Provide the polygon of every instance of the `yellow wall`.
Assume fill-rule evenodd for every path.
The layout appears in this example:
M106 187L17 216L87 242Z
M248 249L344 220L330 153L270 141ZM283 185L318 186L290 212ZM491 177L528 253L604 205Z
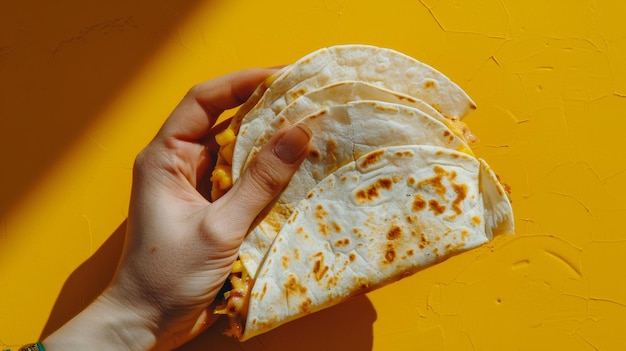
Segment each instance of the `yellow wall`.
M3 5L0 14L0 350L41 339L86 305L108 281L121 248L133 157L149 140L191 84L238 69L288 63L320 47L345 43L362 43L395 48L438 68L465 89L480 107L465 120L480 138L474 149L511 185L517 232L363 297L293 323L241 345L211 330L182 349L200 351L217 344L223 350L597 350L626 350L626 232L623 225L626 214L626 121L626 2L605 0L469 0L373 0L265 1L247 0L121 1L40 0Z

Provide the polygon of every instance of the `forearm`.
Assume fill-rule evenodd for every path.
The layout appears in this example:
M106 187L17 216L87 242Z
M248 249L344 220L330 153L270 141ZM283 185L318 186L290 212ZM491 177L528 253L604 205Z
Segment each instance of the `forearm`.
M151 350L155 348L156 339L144 316L139 315L130 308L117 304L105 295L102 295L88 307L57 331L42 342L46 351L81 350L131 350L136 351Z

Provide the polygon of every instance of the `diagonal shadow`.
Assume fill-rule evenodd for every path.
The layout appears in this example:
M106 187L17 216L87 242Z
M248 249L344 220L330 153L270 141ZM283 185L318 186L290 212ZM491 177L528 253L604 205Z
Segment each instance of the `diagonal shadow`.
M170 35L172 30L196 7L200 0L155 1L99 0L66 0L58 1L34 0L4 2L0 14L0 127L0 164L4 165L0 172L0 219L4 216L47 172L72 144L95 120L115 96L135 75Z
M345 351L367 351L373 349L373 324L376 319L376 312L373 305L364 294L353 298L343 303L291 322L271 331L253 338L242 343L221 334L221 331L226 329L228 323L224 320L220 320L204 333L179 349L181 351L195 351L213 349L227 351L288 351L296 349L300 351L338 350Z
M376 319L376 311L367 296L359 296L341 304L289 323L269 332L242 343L221 334L226 327L226 323L224 319L218 321L201 335L179 349L186 351L200 351L208 348L226 351L257 351L268 350L283 351L292 350L295 344L300 351L334 350L351 351L364 351L373 349L373 324ZM114 275L123 247L127 222L123 222L89 259L84 262L69 276L59 294L40 337L41 341L59 328L91 303L106 287Z
M93 255L72 272L64 284L51 311L50 315L41 333L40 340L42 340L58 329L90 304L108 285L114 274L123 249L126 227L126 220L113 233L99 248Z

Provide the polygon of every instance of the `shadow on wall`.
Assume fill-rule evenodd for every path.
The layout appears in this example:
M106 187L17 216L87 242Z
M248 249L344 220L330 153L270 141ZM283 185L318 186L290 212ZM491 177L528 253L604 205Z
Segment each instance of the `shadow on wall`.
M341 304L294 321L242 343L220 334L226 327L227 321L223 318L197 338L183 346L178 350L191 351L213 349L225 351L260 351L264 350L283 351L291 350L308 351L329 350L358 351L371 350L373 346L373 324L376 319L375 309L367 297L362 295ZM82 310L104 290L114 275L117 263L121 257L127 222L123 222L93 255L78 267L69 277L62 288L40 337L40 341L59 328Z
M0 113L0 161L16 172L0 172L0 217L7 213L47 172L72 144L95 120L115 96L135 75L169 37L172 30L189 15L201 0L155 1L98 0L92 1L71 0L55 1L36 0L32 1L10 1L3 3L0 20L4 29L0 31Z

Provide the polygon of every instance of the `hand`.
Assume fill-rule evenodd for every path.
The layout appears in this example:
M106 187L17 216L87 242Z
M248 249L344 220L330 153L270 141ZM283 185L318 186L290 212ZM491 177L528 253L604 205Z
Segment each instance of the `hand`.
M115 342L115 349L143 350L147 349L170 350L183 344L209 326L213 319L212 312L208 309L226 279L237 256L239 247L255 217L283 189L308 153L310 134L306 127L292 126L278 132L259 153L231 190L212 204L199 190L209 176L216 160L218 148L214 140L216 128L211 129L221 113L242 103L268 75L275 73L276 69L251 69L230 74L199 85L191 89L165 123L154 139L136 158L125 248L116 275L108 288L93 304L44 342L45 349L52 351L78 345L76 340L84 340L89 349L112 349L110 343Z

